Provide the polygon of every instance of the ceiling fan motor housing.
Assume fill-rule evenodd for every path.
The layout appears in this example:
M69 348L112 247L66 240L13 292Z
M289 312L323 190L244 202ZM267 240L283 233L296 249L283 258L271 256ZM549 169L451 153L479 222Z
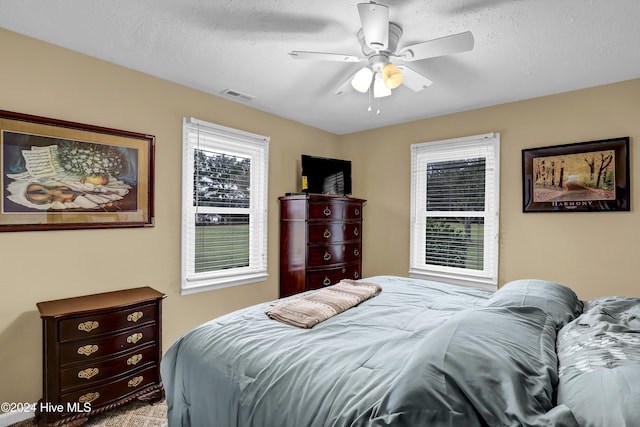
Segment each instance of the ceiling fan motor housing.
M395 23L389 22L388 25L388 41L386 49L374 49L370 47L367 43L365 39L364 31L362 28L358 31L357 35L363 54L368 57L373 54L376 54L377 52L384 51L392 53L396 52L399 40L403 33L402 28Z

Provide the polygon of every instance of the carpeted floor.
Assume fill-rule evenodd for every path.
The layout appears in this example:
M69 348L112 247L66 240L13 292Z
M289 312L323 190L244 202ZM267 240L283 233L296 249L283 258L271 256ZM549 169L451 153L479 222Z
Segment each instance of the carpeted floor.
M87 423L82 426L89 427L159 427L167 425L167 407L165 401L160 402L152 405L138 401L134 401L130 403L104 413L91 417ZM36 426L34 419L31 419L14 424L8 427L29 427Z

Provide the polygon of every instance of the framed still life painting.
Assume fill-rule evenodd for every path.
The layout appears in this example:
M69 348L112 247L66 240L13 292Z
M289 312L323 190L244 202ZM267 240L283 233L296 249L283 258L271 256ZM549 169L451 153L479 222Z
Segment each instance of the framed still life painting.
M13 231L153 226L154 136L5 111L0 111L0 181L2 189L0 212L0 231Z
M523 212L565 212L630 211L629 137L617 138L522 150L523 196Z

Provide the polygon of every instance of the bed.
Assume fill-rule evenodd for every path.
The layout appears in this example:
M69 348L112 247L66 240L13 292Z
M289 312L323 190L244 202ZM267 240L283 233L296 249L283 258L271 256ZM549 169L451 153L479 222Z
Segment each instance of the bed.
M270 318L265 313L275 302L260 304L211 320L177 339L162 358L161 369L168 405L169 426L263 427L352 426L568 426L638 426L640 422L640 299L613 297L581 302L570 288L544 280L516 280L494 292L429 281L389 276L376 276L362 280L380 285L381 293L306 330Z

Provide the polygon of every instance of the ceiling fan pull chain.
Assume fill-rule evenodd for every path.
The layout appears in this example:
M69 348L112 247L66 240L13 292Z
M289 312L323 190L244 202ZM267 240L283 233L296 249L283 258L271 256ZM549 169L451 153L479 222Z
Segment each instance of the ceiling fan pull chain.
M377 110L376 114L379 115L380 115L380 98L378 98L377 101Z
M371 86L368 91L368 110L366 111L370 112L372 110L371 105Z

